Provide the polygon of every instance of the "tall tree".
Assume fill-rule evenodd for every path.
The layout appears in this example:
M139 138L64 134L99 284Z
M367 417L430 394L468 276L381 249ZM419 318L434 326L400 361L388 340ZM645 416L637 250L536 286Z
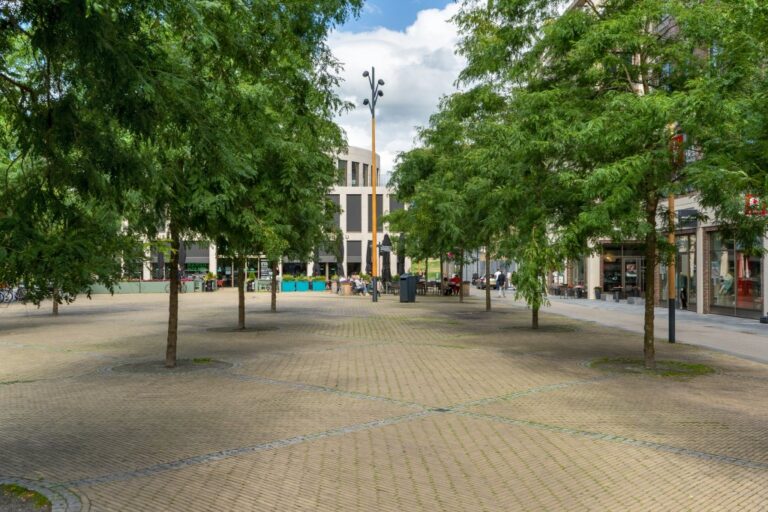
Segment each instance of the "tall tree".
M71 300L96 281L111 286L122 272L118 261L131 237L119 221L127 200L123 192L136 184L137 171L143 164L137 154L134 134L146 131L142 68L151 54L139 29L142 13L139 9L117 9L108 12L85 1L59 2L33 1L0 3L0 122L3 134L0 144L0 162L5 170L0 195L3 209L0 215L0 280L10 285L26 284L33 302L53 297L54 309L63 299Z
M265 220L249 213L237 227L226 210L244 205L237 202L271 168L254 165L261 160L270 165L269 159L253 158L261 149L252 144L255 137L267 137L270 132L289 133L288 139L278 137L268 152L285 145L295 145L302 137L309 148L318 134L301 128L295 119L303 119L337 101L334 97L320 106L301 100L319 91L326 94L333 81L326 68L333 65L323 41L331 26L342 21L359 7L358 1L326 0L321 2L301 1L291 3L189 2L161 11L147 24L164 59L158 61L157 76L173 78L158 82L157 128L147 146L157 167L147 179L147 219L166 218L172 250L172 263L166 367L175 367L178 323L179 244L183 234L204 231L213 239L218 235L214 231L229 221L230 243L242 258L249 233L253 233L256 225L247 226L249 219ZM278 167L284 172L275 178L281 183L301 183L297 164ZM277 156L291 163L302 160L295 151L284 154L278 149ZM296 108L294 115L281 119L273 112L284 113L286 107ZM309 187L295 187L293 195L301 198ZM295 93L278 99L279 93L287 90ZM285 238L278 228L269 230ZM290 102L303 94L295 105ZM302 212L304 204L294 209ZM315 220L309 216L304 221Z
M722 52L723 59L736 63L734 38L742 44L749 38L737 22L738 2L690 2L685 0L617 1L575 3L561 15L567 1L520 0L512 2L466 2L458 18L464 32L462 51L469 60L463 79L487 81L513 97L521 90L545 110L531 116L544 133L559 131L558 169L569 177L570 186L562 189L563 196L579 195L586 205L565 237L572 242L596 241L601 237L644 241L646 270L644 355L646 367L655 367L654 327L654 275L660 254L670 254L670 249L659 236L664 198L696 187L703 204L713 206L720 219L737 227L744 223L735 217L733 208L722 208L724 195L736 199L748 183L733 165L724 165L723 152L703 151L702 161L682 171L670 151L671 125L688 135L688 145L704 146L706 129L715 130L714 116L702 116L702 104L727 95L738 81L738 66L718 65L708 55L722 41L728 41L729 49ZM568 125L552 113L563 113ZM714 182L720 184L717 194L712 194Z

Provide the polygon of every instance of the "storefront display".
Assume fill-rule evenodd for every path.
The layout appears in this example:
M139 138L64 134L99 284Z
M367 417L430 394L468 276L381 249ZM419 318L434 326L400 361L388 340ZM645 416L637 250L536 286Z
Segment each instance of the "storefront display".
M740 246L732 240L726 239L718 232L712 232L710 236L710 308L713 313L752 317L760 316L764 294L762 288L762 262L760 256L747 248Z

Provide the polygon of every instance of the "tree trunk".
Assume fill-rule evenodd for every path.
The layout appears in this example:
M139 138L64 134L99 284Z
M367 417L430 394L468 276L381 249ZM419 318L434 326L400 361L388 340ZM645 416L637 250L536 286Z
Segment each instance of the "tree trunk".
M463 258L464 254L462 249L459 267L459 275L460 279L459 286L459 299L460 303L464 303L464 295L463 280L464 262Z
M540 309L538 305L532 307L532 329L538 329L539 327L539 309Z
M245 330L245 265L246 259L241 256L238 260L238 330Z
M278 265L276 261L272 265L271 288L271 311L276 313L277 309L276 306L277 284L277 277Z
M489 281L490 273L489 271L491 258L490 257L490 251L489 246L486 246L485 263L485 287L486 311L491 311L491 293Z
M52 296L53 303L52 308L52 315L54 316L58 316L59 312L59 296L58 289L53 287Z
M179 304L178 300L179 286L179 259L180 237L174 221L170 221L171 247L171 263L169 299L169 313L165 367L172 368L176 366L178 323L178 314Z
M650 229L645 238L645 257L646 261L645 276L645 303L644 326L644 364L646 369L655 369L656 365L655 357L654 334L655 269L657 261L657 235L656 228L657 224L656 213L658 203L658 199L654 198L646 202L646 220L650 227Z

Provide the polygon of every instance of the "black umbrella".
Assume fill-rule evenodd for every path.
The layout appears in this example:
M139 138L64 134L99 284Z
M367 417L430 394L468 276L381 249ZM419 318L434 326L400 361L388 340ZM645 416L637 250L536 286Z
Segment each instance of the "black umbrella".
M365 273L370 275L372 271L372 242L368 240L367 245L366 264L366 268Z
M345 251L345 242L343 237L339 236L338 241L338 249L337 272L338 277L344 277L344 264L343 266Z
M391 252L392 244L388 234L385 234L381 245L381 252L383 260L382 265L381 274L383 282L389 282L392 280L391 265Z
M405 260L404 243L404 239L403 235L400 235L398 244L397 257L397 272L400 276L405 273Z

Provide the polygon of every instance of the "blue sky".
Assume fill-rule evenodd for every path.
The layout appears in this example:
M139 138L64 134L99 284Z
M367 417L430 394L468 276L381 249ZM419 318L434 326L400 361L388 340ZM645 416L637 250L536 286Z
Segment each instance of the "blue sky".
M441 9L451 2L447 0L367 0L364 5L359 18L351 20L341 27L341 30L349 32L365 32L381 27L396 31L403 31L415 21L419 11L431 8Z
M355 104L355 108L339 116L337 120L346 133L348 142L351 146L370 148L370 112L362 103L363 98L370 95L370 87L361 74L375 65L377 78L385 79L384 94L377 104L377 151L382 157L382 171L386 173L393 170L398 152L410 150L415 145L418 127L427 125L430 117L437 109L441 97L456 91L455 82L465 60L455 53L459 38L456 28L449 20L458 12L458 3L445 0L371 0L365 4L361 17L335 29L329 37L329 46L338 60L343 63L342 82L338 92L343 99Z

